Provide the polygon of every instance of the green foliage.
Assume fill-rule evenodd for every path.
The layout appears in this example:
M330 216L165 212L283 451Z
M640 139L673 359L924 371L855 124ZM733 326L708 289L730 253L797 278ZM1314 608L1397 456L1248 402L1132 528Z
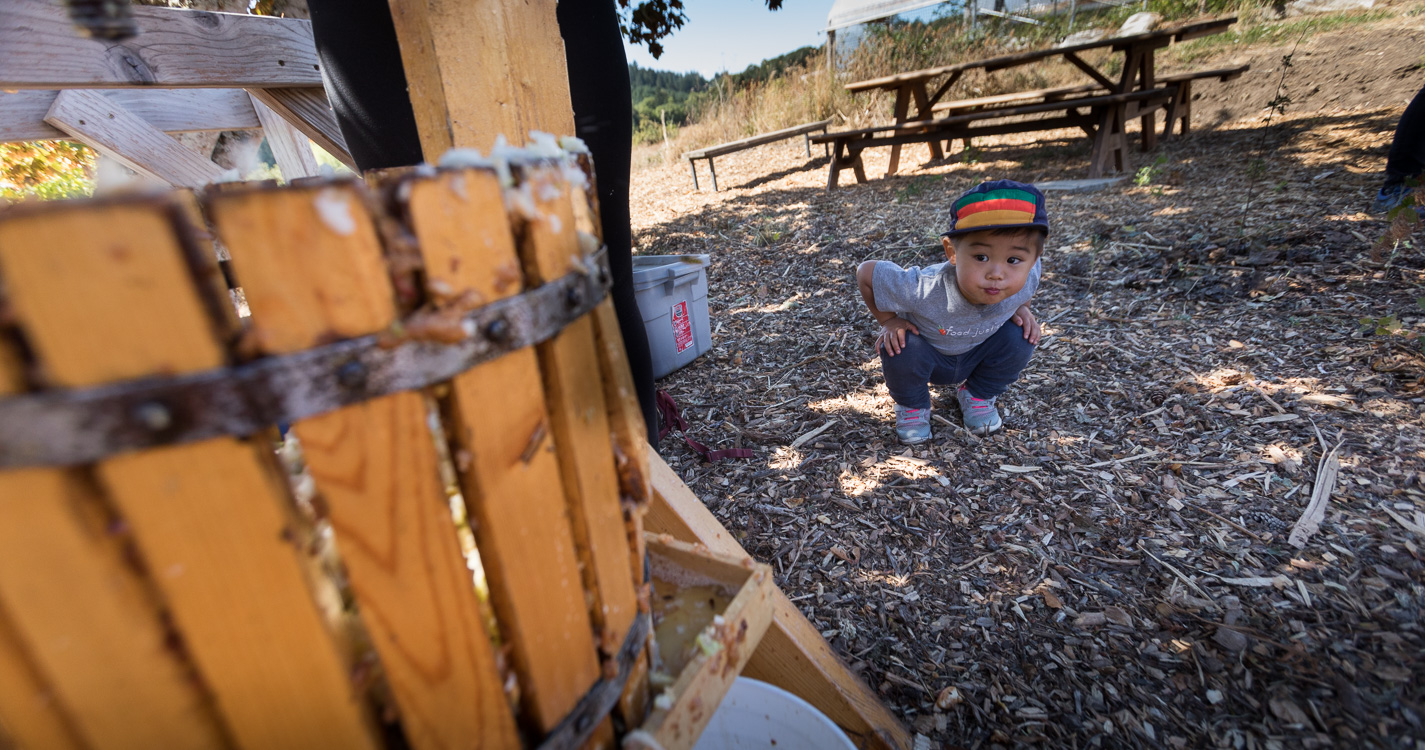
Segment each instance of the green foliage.
M1159 154L1153 162L1140 168L1135 175L1134 180L1135 185L1141 187L1148 186L1152 184L1154 178L1163 171L1164 167L1167 163L1167 156Z
M1371 330L1375 335L1382 336L1391 335L1401 331L1403 327L1401 323L1394 314L1391 314L1375 318L1367 317L1360 319L1361 326L1365 329Z
M707 89L709 82L696 72L678 73L648 69L632 63L629 68L633 107L634 139L635 143L653 143L662 140L662 124L666 119L669 129L669 138L673 137L678 126L687 123L692 106L689 98Z
M809 59L820 53L819 47L805 46L793 51L749 66L739 73L729 76L733 87L741 88L752 84L765 82L785 73L789 70L805 66Z
M0 144L0 198L15 200L31 197L37 197L45 200L86 195L93 191L94 153L87 147L74 142L55 140L4 144Z

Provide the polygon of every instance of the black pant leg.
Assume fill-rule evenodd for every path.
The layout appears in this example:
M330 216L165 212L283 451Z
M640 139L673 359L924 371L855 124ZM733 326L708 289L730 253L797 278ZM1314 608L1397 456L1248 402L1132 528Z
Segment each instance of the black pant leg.
M595 164L602 226L613 279L612 297L628 356L635 387L652 445L658 442L658 427L651 357L645 327L634 296L631 256L632 246L629 201L632 125L631 92L624 49L614 0L560 0L556 11L564 42L577 135L587 143Z
M423 160L418 130L407 91L402 59L387 0L308 0L316 47L322 64L324 85L352 157L362 171L418 164Z
M1407 107L1398 124L1387 159L1385 185L1387 189L1404 184L1407 179L1418 179L1425 171L1425 88L1422 88Z

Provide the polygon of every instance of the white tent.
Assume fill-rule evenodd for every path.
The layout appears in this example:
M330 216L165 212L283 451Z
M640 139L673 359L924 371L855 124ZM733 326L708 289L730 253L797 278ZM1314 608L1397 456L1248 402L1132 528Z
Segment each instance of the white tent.
M944 0L835 0L828 16L825 30L831 31L880 19L923 8L941 4Z

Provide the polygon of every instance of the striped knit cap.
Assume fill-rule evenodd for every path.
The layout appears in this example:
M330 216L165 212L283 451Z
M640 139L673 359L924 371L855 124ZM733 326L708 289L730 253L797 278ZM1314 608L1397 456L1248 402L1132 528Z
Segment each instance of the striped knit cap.
M952 228L941 236L955 237L977 231L1012 227L1039 227L1047 234L1049 223L1043 194L1032 185L1009 180L986 181L961 196L952 205Z

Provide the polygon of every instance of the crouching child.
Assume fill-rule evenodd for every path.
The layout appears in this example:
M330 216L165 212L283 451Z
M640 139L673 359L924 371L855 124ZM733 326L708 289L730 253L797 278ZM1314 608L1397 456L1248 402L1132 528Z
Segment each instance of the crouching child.
M1041 258L1049 227L1043 194L1035 186L1008 180L984 182L952 203L951 227L941 238L947 262L921 267L902 268L889 261L867 260L857 268L858 287L869 310L882 327L875 344L895 407L897 437L905 444L924 443L931 438L931 401L929 385L959 385L956 394L964 426L976 435L990 435L1004 426L995 402L1017 379L1030 359L1042 331L1029 306L1042 278Z

